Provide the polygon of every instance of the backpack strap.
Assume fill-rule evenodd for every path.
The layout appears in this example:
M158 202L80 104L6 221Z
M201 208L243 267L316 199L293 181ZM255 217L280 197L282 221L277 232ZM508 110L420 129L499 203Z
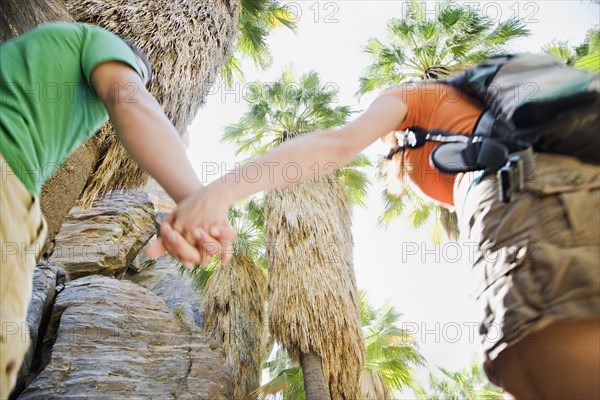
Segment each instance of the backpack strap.
M398 142L398 146L390 150L385 159L391 160L395 154L407 148L418 148L423 146L426 142L431 141L446 143L455 143L457 142L464 143L468 142L468 137L462 134L458 134L440 130L427 130L418 126L412 126L403 131L394 132Z

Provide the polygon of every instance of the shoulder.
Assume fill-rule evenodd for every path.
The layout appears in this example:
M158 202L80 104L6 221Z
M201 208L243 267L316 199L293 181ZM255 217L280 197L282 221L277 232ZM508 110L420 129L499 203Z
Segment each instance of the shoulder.
M384 90L380 95L392 95L400 98L406 102L411 102L415 100L439 100L444 98L453 97L459 93L458 91L447 83L435 81L418 81L414 82L407 82L396 86L390 87Z
M120 36L101 27L90 25L84 25L84 39L81 46L81 63L83 71L87 79L91 82L91 75L96 66L110 61L119 62L129 66L132 69L142 78L143 78L136 56L132 49Z
M437 81L426 81L422 82L411 82L387 89L382 95L390 95L400 99L406 104L409 109L418 109L427 112L432 112L437 109L444 108L449 105L460 107L476 107L478 110L482 108L481 104L476 100L448 83Z
M40 25L2 44L3 49L15 47L18 48L33 46L39 46L43 49L51 48L58 44L65 42L70 42L77 39L81 40L84 34L82 24L63 22L52 22Z
M33 37L81 37L84 33L84 24L64 22L51 22L38 26L24 35L30 38Z

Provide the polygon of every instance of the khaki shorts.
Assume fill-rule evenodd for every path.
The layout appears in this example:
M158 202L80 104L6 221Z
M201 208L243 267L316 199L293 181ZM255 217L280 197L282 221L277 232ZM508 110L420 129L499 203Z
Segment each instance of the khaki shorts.
M489 176L476 184L476 173L467 173L456 187L455 198L462 241L469 244L469 249L474 249L472 272L474 295L484 315L479 331L487 357L493 360L505 348L520 341L530 334L557 320L596 318L600 317L600 167L583 163L574 158L540 153L526 177L526 188L508 204L500 203L496 176Z
M0 399L7 399L16 382L16 378L24 356L28 349L30 340L26 320L27 311L31 296L33 271L47 233L46 223L42 216L38 200L31 195L0 154L0 166L2 174L0 178L0 245L1 249L0 270Z

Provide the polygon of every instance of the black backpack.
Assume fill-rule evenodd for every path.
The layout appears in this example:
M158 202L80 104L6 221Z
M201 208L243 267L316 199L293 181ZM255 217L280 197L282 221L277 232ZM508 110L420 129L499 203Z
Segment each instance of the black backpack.
M507 185L514 185L515 176L509 172L516 169L520 154L534 151L570 155L590 163L600 164L600 74L564 66L551 55L525 54L497 56L483 62L450 80L441 81L478 100L486 106L470 136L437 130L427 131L418 127L410 127L399 141L399 146L391 151L388 158L401 149L419 147L428 141L445 142L432 153L432 162L436 168L445 173L455 173L482 170L493 172L500 170L506 175L501 177ZM516 186L522 186L522 176L517 179ZM502 200L509 201L509 195Z

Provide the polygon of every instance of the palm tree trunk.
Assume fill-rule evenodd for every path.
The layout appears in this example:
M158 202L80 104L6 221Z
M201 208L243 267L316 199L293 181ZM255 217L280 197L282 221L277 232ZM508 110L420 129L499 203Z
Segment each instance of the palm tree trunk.
M72 17L68 12L64 3L62 0L0 0L0 42L4 42L37 26L42 23L52 21L73 21Z
M329 386L325 380L322 365L322 358L316 353L313 350L308 353L300 353L300 361L303 373L304 385L306 396L306 400L330 400L331 396L329 390Z
M102 154L102 148L96 136L87 141L74 152L69 157L52 175L43 185L40 201L41 208L48 225L48 235L43 253L52 253L53 240L60 228L71 208L75 206L94 170Z

